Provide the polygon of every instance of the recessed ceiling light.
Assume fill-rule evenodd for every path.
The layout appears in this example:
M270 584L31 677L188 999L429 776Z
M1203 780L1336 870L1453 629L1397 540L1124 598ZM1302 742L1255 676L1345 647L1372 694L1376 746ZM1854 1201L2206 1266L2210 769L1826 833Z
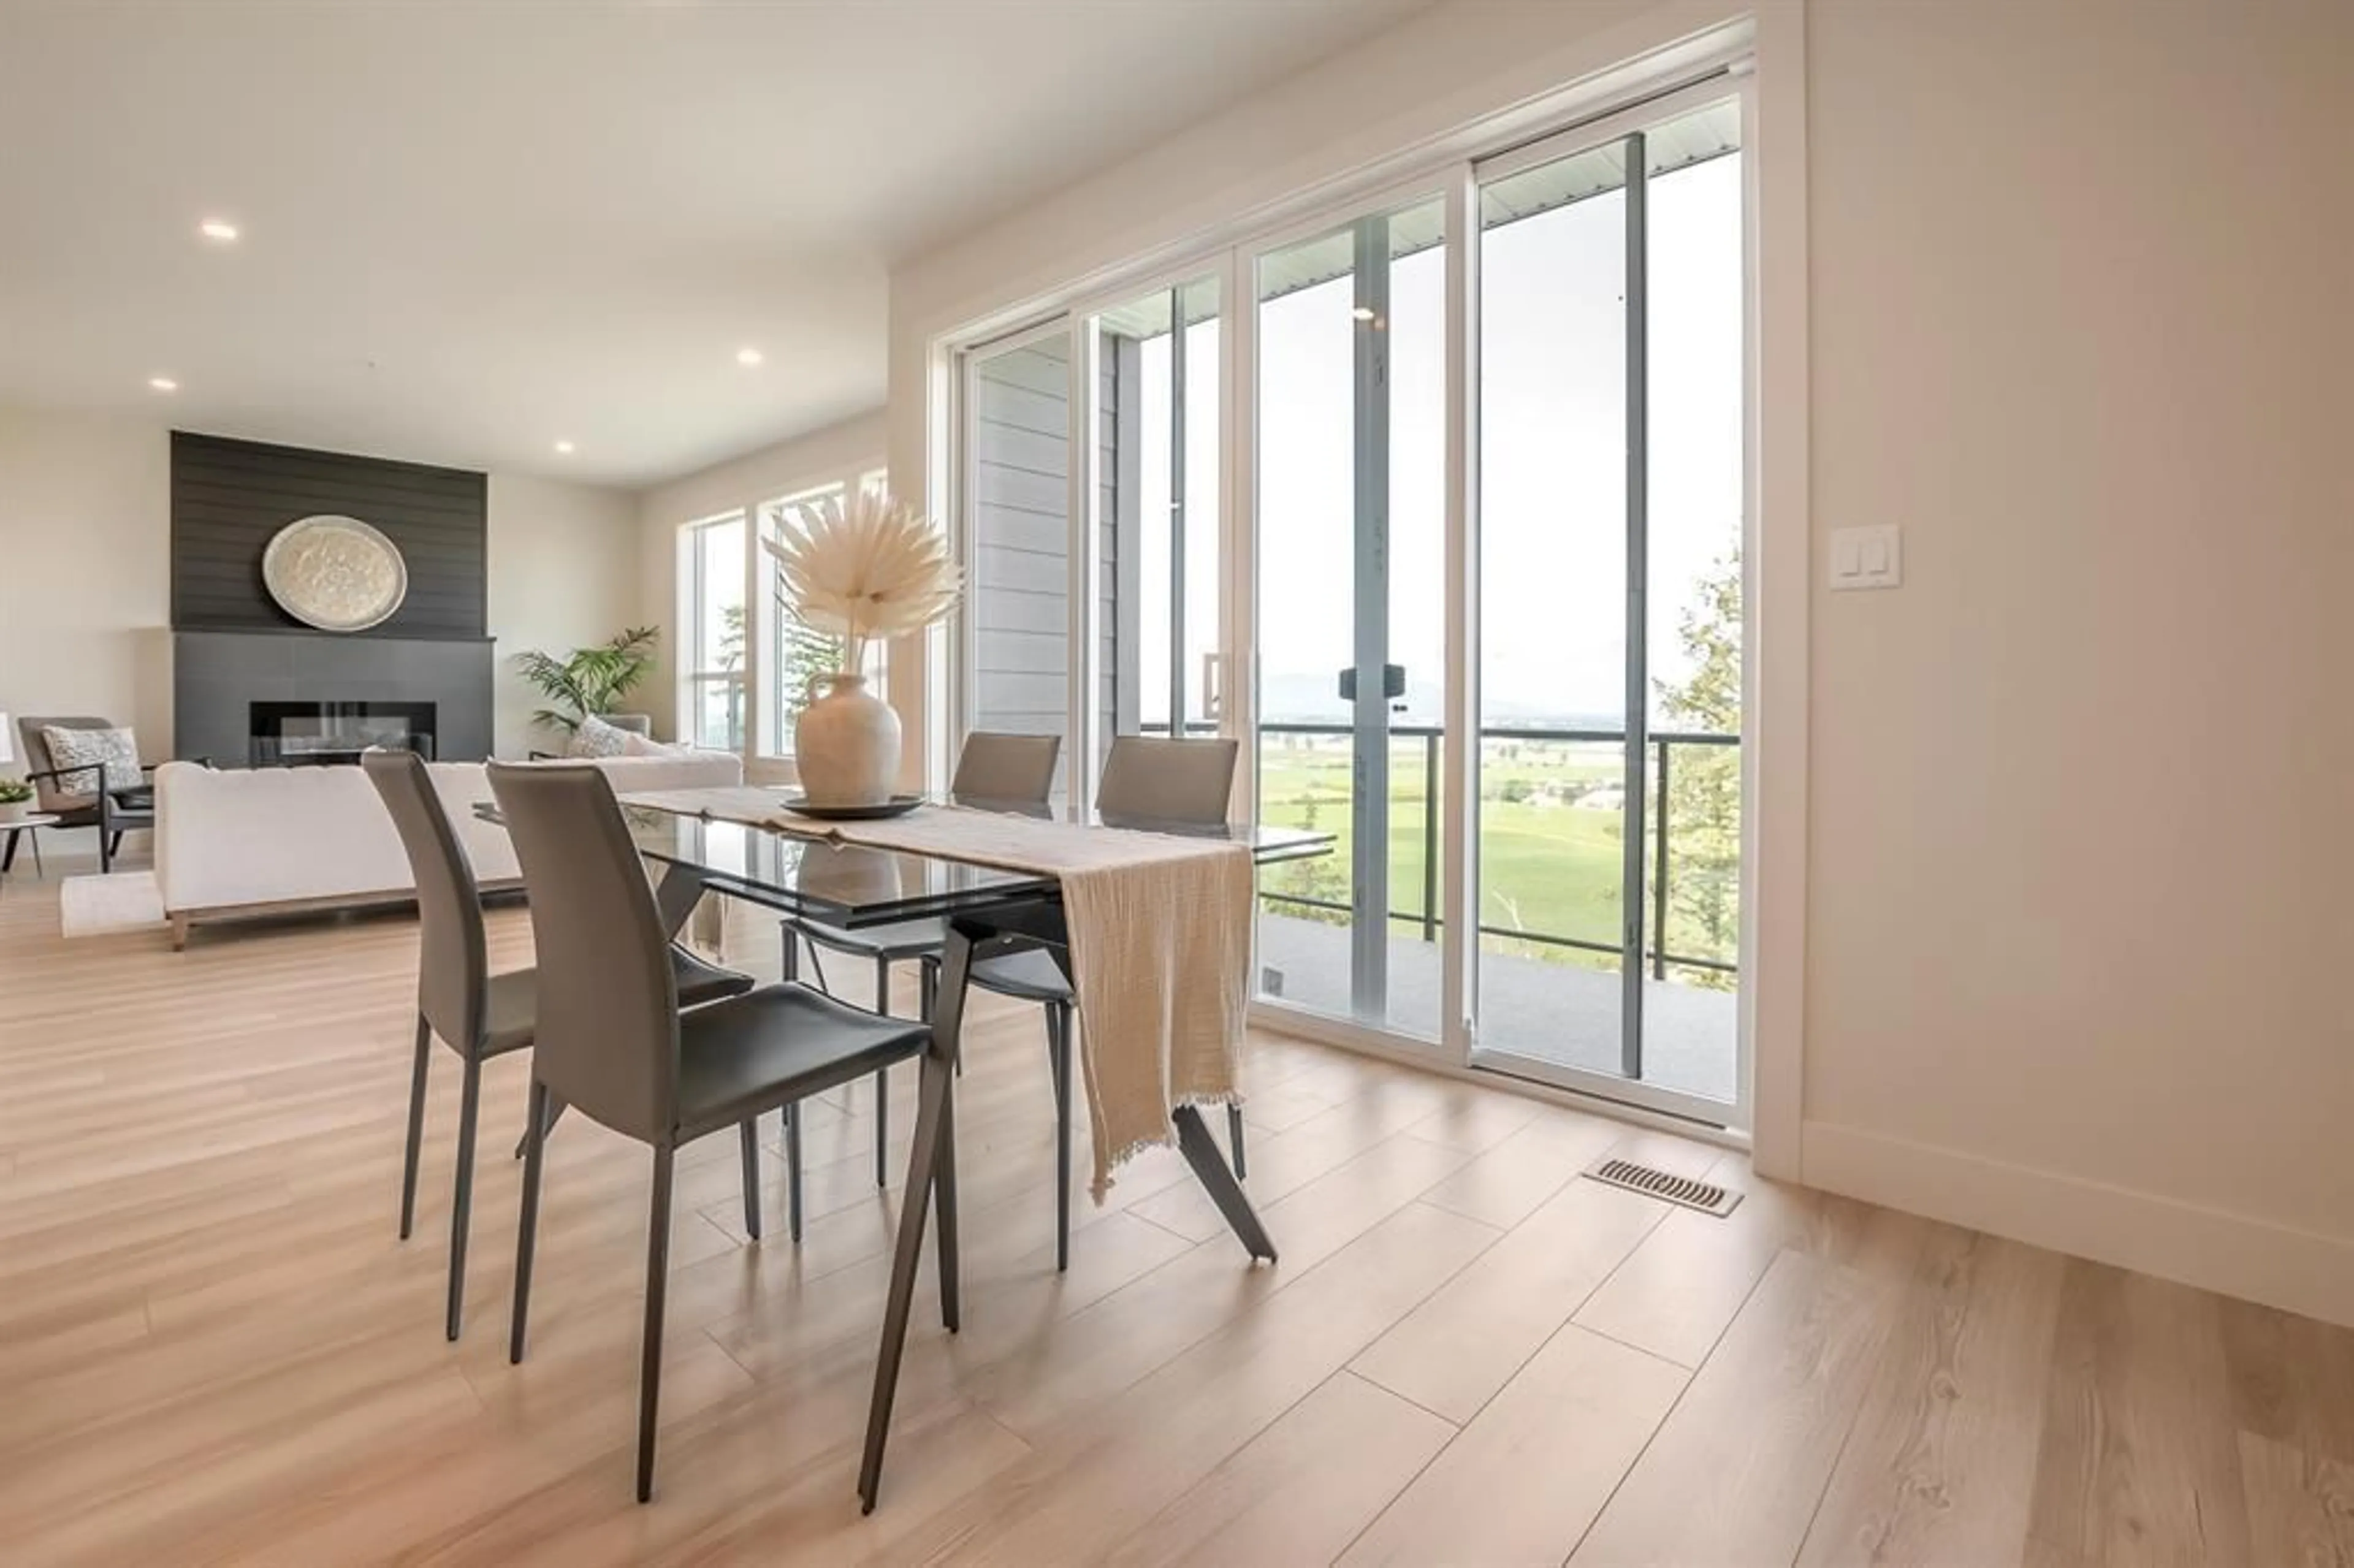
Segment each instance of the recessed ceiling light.
M575 443L569 440L558 440L554 442L554 450L559 454L569 455L575 451Z
M162 393L175 392L178 388L177 381L168 376L158 376L150 377L147 384L153 390Z
M748 367L758 366L763 363L764 355L758 348L747 345L737 352L736 357L738 364Z
M239 237L239 228L236 224L221 218L207 218L199 224L199 232L207 239L224 243L236 241Z

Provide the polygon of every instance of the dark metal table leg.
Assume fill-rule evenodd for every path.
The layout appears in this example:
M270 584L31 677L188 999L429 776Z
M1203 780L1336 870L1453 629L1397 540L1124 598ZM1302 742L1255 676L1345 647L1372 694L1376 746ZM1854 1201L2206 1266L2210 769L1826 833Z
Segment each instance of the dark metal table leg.
M1182 1153L1235 1234L1253 1257L1273 1262L1278 1256L1272 1242L1202 1118L1198 1107L1187 1106L1178 1107L1172 1117Z
M704 883L700 873L694 869L674 864L665 866L655 886L656 902L664 934L676 940L703 895Z
M919 1265L926 1218L950 1127L949 1107L971 951L970 934L953 923L944 952L944 971L930 1046L921 1059L917 1111L862 1463L858 1488L864 1513L875 1506ZM949 1295L944 1283L944 1306Z

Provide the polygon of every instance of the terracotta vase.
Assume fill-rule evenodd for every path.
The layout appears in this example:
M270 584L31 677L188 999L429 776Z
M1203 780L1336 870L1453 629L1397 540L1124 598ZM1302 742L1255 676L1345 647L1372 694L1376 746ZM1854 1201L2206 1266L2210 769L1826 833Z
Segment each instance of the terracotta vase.
M889 800L900 768L901 726L895 709L868 691L864 674L833 672L814 677L810 683L811 699L798 716L795 726L796 760L803 792L811 804L830 806L882 804Z

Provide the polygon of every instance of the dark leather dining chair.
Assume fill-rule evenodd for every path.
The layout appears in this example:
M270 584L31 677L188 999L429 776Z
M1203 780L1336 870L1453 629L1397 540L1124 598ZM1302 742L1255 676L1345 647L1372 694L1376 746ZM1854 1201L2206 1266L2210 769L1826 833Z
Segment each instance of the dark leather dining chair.
M858 1011L795 982L767 985L699 1009L683 1011L659 909L608 779L592 766L489 763L489 777L522 865L542 980L535 1050L509 1356L518 1363L524 1355L549 1097L558 1096L576 1111L652 1149L652 1169L637 1462L637 1499L650 1499L654 1459L673 1160L684 1144L737 1127L749 1173L757 1161L756 1118L925 1052L929 1025ZM941 1279L945 1316L954 1282L952 1153L941 1177Z
M408 1240L413 1223L431 1039L438 1033L463 1063L445 1327L448 1339L457 1340L461 1327L481 1069L484 1061L532 1044L536 1020L537 978L533 969L489 973L484 926L476 878L421 758L408 750L370 750L361 762L398 832L415 882L420 925L417 1022L398 1234ZM709 965L671 945L670 960L682 1004L694 1005L751 990L751 977ZM757 1192L747 1185L748 1213L757 1206Z
M783 928L784 977L799 977L799 943L807 942L820 987L832 993L820 951L828 951L873 964L875 1012L887 1012L891 971L896 962L919 962L919 1015L930 1018L947 931L938 917L850 930L805 918L788 918ZM965 740L949 789L953 799L1018 808L1045 806L1052 789L1061 743L1060 736L974 732ZM887 1074L878 1073L876 1083L875 1181L878 1188L887 1184ZM787 1142L791 1223L797 1237L800 1224L798 1128L789 1122Z
M1185 739L1122 736L1114 737L1097 789L1097 817L1108 825L1142 828L1199 828L1223 825L1226 820L1240 743L1233 738ZM1068 1266L1073 1089L1072 1039L1076 1012L1075 997L1060 963L1044 949L1033 948L974 963L970 969L970 985L1002 995L1041 1003L1045 1011L1051 1072L1056 1104L1057 1216L1057 1268ZM1237 1177L1246 1173L1242 1108L1228 1105L1229 1143Z

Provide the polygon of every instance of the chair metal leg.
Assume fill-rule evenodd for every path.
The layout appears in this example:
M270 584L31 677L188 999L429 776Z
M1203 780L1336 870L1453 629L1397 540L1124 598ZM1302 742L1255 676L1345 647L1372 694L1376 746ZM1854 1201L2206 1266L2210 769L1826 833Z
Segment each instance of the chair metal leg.
M1071 1045L1073 1026L1072 1008L1066 1003L1054 1003L1047 1010L1056 1105L1056 1134L1057 1271L1067 1270L1070 1224L1073 1064Z
M466 1252L469 1227L476 1122L479 1104L481 1065L479 1057L469 1054L464 1063L451 1230L446 1332L449 1340L457 1340L461 1330Z
M781 947L780 977L787 983L799 979L799 944L798 933L793 926L788 923L781 926Z
M119 832L111 833L101 831L100 837L100 843L102 874L111 873L112 858L119 853L122 835Z
M797 1246L802 1238L803 1222L802 1164L800 1107L798 1102L786 1105L782 1109L788 1176L789 1233L791 1242Z
M1067 1102L1063 1053L1067 1026L1067 1012L1065 1006L1049 1001L1044 1008L1049 1055L1050 1078L1059 1120L1064 1118Z
M878 1068L875 1075L875 1088L877 1093L875 1150L875 1184L879 1190L887 1187L888 1068ZM889 959L878 958L876 961L875 1012L881 1015L888 1015Z
M1231 1160L1237 1180L1247 1178L1245 1145L1245 1135L1243 1111L1239 1104L1231 1102L1227 1107Z
M637 1499L642 1504L651 1499L657 1425L673 1159L675 1150L664 1145L653 1150L653 1174L650 1217L637 1473Z
M547 1097L547 1107L544 1116L538 1118L543 1133L551 1133L567 1108L567 1102L551 1091ZM521 1159L525 1156L531 1134L531 1128L528 1125L515 1146L514 1158Z
M536 1222L543 1174L546 1120L543 1113L549 1091L535 1077L530 1086L528 1131L526 1135L522 1193L519 1210L517 1249L511 1316L510 1363L519 1364L524 1357L535 1242Z
M739 1126L743 1187L744 1215L748 1234L752 1240L760 1240L762 1232L758 1181L758 1149L756 1119L747 1119Z
M416 1022L414 1061L408 1118L398 1238L406 1240L411 1235L421 1147L429 1061L432 1037L429 1024L420 1012Z

